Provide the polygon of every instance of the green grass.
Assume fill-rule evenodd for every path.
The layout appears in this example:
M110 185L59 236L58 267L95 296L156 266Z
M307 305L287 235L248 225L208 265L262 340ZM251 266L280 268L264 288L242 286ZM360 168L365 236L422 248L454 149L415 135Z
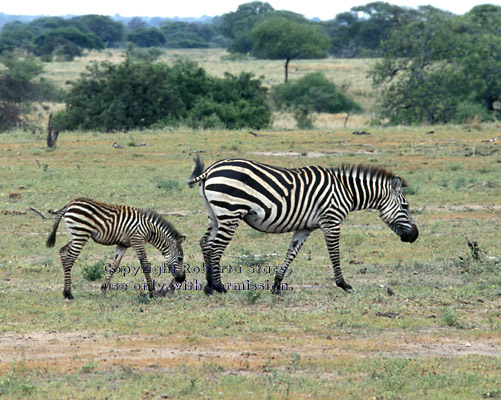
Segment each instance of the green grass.
M369 136L357 136L348 128L294 131L268 130L256 137L244 132L185 130L124 133L61 133L56 150L47 150L43 136L20 131L0 135L0 207L2 239L0 243L0 397L45 399L58 398L293 398L468 399L499 398L501 255L499 249L501 183L498 170L501 158L496 146L482 141L499 135L499 122L468 131L461 126L433 127L435 135L426 135L430 127L373 127ZM192 152L199 150L206 165L221 158L243 157L286 167L316 164L333 167L342 163L373 163L393 170L409 182L408 199L421 235L413 245L400 242L374 212L351 213L341 229L341 262L345 278L357 290L351 296L336 288L322 233L314 231L291 266L284 280L292 288L276 299L266 290L234 290L207 298L200 289L206 280L198 241L207 227L207 217L197 189L184 184L194 167ZM86 269L92 271L112 259L114 248L88 243L72 269L74 303L62 300L63 276L57 249L70 239L61 223L55 248L47 249L44 244L53 224L28 209L32 206L45 214L79 196L160 211L187 239L183 246L186 262L191 268L186 280L194 285L169 297L149 299L134 287L144 282L142 274L130 272L140 265L133 251L129 250L113 280L128 289L100 294L102 279L86 280ZM223 283L272 285L275 270L281 264L292 235L266 235L241 224L223 257L224 262ZM161 267L163 259L154 248L146 248L151 265ZM480 259L473 259L465 237L478 243ZM171 276L158 268L153 274L157 283L170 282ZM211 65L220 59L200 53L201 62ZM314 64L300 63L302 74ZM124 146L116 150L110 145L116 141ZM332 68L322 62L315 67Z

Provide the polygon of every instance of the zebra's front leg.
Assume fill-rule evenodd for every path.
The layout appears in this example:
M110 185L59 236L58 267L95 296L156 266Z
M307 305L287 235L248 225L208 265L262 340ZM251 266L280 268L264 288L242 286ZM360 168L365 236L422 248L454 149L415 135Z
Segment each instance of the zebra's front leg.
M143 241L138 243L133 243L132 246L134 249L140 262L143 273L144 273L150 297L155 297L154 283L151 278L151 264L148 262L145 250L145 244Z
M339 245L340 227L339 223L325 223L320 225L324 235L331 262L333 267L335 280L337 286L348 292L353 292L352 286L346 283L343 277L340 265Z
M295 232L294 232L283 264L279 271L275 274L275 280L271 290L272 294L279 295L281 287L281 283L288 268L297 255L302 246L313 230L300 230Z
M211 295L215 291L226 294L227 290L222 283L221 278L220 260L235 231L242 220L241 215L231 220L225 219L223 224L220 220L215 235L214 240L211 241L209 253L211 270L211 276L209 279L209 271L207 277L208 282L204 289L205 295Z
M106 292L110 287L110 282L112 277L118 268L121 262L122 258L125 253L127 249L127 247L118 244L109 270L104 282L101 287L102 294L106 294Z

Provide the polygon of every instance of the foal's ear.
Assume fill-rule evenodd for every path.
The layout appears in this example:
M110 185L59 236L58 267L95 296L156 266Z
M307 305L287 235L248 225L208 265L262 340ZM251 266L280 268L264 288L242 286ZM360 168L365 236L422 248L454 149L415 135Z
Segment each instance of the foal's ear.
M392 190L397 191L395 192L400 192L402 187L402 181L400 177L399 176L395 176L392 180L391 182L391 186Z
M185 241L186 237L185 235L182 235L178 238L177 243L179 245L181 244Z

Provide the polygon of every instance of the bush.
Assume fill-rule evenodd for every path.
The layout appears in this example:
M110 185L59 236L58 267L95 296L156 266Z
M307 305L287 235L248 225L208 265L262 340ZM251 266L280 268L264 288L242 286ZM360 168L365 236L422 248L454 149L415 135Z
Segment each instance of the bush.
M171 74L167 66L159 63L133 62L127 60L121 64L115 66L109 63L95 64L87 69L78 81L74 82L66 98L66 109L56 114L53 121L54 127L60 130L72 130L77 129L106 131L113 130L129 130L133 128L146 127L162 119L177 118L184 107L177 93L171 78Z
M104 277L104 270L105 266L103 261L100 261L95 263L91 265L86 265L82 268L82 272L84 279L85 279L92 282L100 280Z
M176 125L183 121L194 127L210 128L215 127L225 127L231 129L239 129L245 127L260 129L266 127L272 118L266 100L266 90L259 79L254 79L251 74L243 73L238 76L228 74L223 78L209 77L202 68L191 62L179 61L170 68L167 64L132 61L130 57L119 66L108 63L96 64L88 68L78 81L74 82L66 98L66 109L56 114L53 119L54 127L60 130L72 130L76 129L110 131L157 126Z
M362 108L346 95L342 92L338 91L335 84L327 79L322 72L308 74L301 78L294 81L279 85L273 88L272 99L277 108L291 108L306 107L316 112L336 113L348 111L358 111Z

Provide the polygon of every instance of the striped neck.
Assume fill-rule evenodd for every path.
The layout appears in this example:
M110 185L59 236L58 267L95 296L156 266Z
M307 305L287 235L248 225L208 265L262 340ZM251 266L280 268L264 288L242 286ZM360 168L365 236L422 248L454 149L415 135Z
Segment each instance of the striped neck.
M149 236L151 244L156 247L163 252L167 250L170 246L170 242L175 242L179 240L181 236L179 232L164 218L159 214L152 210L139 210L140 213L152 224L152 228Z

